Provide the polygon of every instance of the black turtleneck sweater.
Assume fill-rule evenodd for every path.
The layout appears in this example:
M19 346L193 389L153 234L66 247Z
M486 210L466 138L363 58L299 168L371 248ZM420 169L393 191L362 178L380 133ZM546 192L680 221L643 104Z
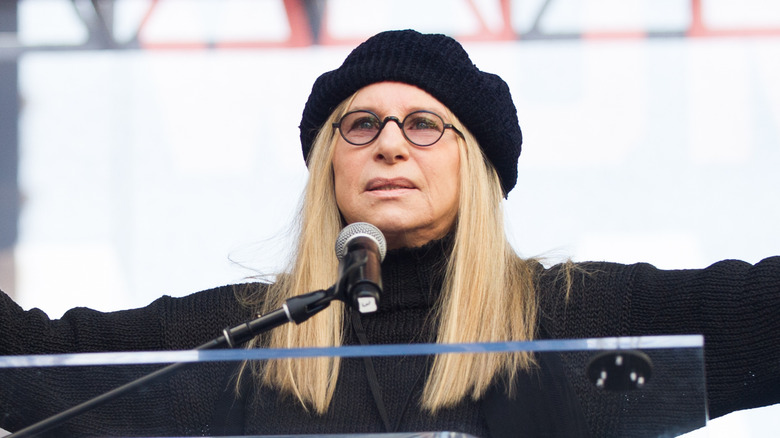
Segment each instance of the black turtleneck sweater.
M754 265L736 261L724 261L702 270L663 271L646 264L626 265L591 262L575 273L569 300L562 299L557 267L539 272L541 321L548 335L554 338L572 338L669 334L704 334L708 408L712 418L737 410L780 402L780 304L780 258L773 257ZM244 289L264 288L256 284L220 287L181 298L162 297L145 308L107 313L77 307L53 322L40 310L24 311L0 292L0 355L103 351L174 350L191 348L219 335L223 328L249 319L251 311L240 306L234 295ZM225 392L225 376L234 369L234 364L216 363L183 372L162 383L113 402L54 431L54 435L201 435L214 433ZM421 248L391 251L382 265L384 289L378 313L359 317L368 342L382 345L432 341L431 306L438 298L446 249L440 241ZM280 398L270 390L249 393L242 410L246 434L385 431L362 359L345 359L332 407L324 418L305 412L291 398ZM127 369L81 367L67 370L1 371L0 380L0 427L12 431L56 413L155 368L146 366ZM499 411L514 404L475 402L469 400L431 417L419 409L419 394L428 361L419 356L373 360L379 390L391 427L401 431L456 430L487 437ZM651 412L633 412L628 404L613 406L595 393L573 363L565 362L566 373L580 400L592 436L650 435L676 419L678 406L660 405ZM347 344L359 344L352 323L345 334ZM511 423L521 412L500 413ZM533 403L521 404L523 410L533 410Z
M429 361L426 356L373 357L368 365L363 358L343 359L337 387L329 412L322 417L305 412L296 400L279 398L278 394L264 390L247 408L245 433L282 434L349 433L450 430L469 433L475 436L488 436L485 420L477 403L467 400L453 408L442 410L434 416L422 411L419 402ZM403 344L435 341L435 335L430 313L441 289L444 265L445 242L435 242L421 248L390 251L382 265L383 291L377 313L362 315L358 313L347 315L346 345L361 345L357 334L362 330L368 344ZM374 395L370 388L368 367L373 367L378 389ZM389 431L381 417L377 404L384 405L390 425Z

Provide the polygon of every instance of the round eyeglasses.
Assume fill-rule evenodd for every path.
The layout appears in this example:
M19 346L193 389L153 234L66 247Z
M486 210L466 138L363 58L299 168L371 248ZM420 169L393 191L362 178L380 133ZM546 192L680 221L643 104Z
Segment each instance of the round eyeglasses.
M350 111L342 117L340 121L332 125L334 129L337 127L343 139L351 144L359 146L368 144L376 139L388 122L392 121L398 125L406 139L412 144L423 147L433 145L443 136L446 129L452 129L463 138L462 133L451 124L444 123L443 119L435 113L423 110L413 112L404 117L403 122L394 116L389 116L381 120L375 113L365 110Z

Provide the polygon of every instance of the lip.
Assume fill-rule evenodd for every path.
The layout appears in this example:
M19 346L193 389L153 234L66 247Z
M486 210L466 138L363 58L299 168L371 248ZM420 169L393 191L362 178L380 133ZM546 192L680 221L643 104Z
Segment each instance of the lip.
M395 178L374 178L368 181L365 187L365 191L376 195L399 193L404 191L417 189L416 185L408 179L401 177Z

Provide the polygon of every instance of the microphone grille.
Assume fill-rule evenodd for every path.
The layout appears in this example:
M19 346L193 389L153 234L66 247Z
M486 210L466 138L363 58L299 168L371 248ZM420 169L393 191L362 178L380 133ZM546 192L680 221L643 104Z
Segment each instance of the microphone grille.
M335 247L337 258L341 261L346 255L348 243L355 237L362 236L370 238L376 242L379 252L381 262L384 258L386 253L386 242L384 237L380 230L375 226L369 223L363 222L356 222L346 226L338 235Z

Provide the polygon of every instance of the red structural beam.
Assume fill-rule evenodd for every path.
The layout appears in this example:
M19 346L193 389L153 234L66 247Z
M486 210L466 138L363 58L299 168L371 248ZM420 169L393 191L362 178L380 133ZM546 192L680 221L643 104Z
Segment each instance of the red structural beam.
M739 28L713 28L708 26L704 23L702 0L691 0L691 7L692 17L691 24L686 34L689 37L745 37L768 36L780 36L780 27L761 27Z
M143 31L147 26L160 0L153 0L139 26L138 35L139 47L147 49L193 49L216 48L259 48L282 47L302 47L314 44L311 28L308 22L302 0L283 0L290 33L287 39L282 41L276 40L241 40L199 41L179 42L151 41L143 39Z
M500 23L496 26L491 26L474 0L465 0L478 24L477 31L453 36L462 41L506 41L528 39L637 39L660 37L691 37L695 38L714 37L735 37L780 36L780 27L760 27L716 28L706 25L704 18L702 0L690 0L691 22L687 28L669 32L660 32L644 29L606 30L591 29L583 32L559 33L547 33L534 29L526 33L521 33L514 28L511 18L511 0L497 0L500 12ZM138 31L139 47L146 49L179 49L301 47L315 44L324 45L355 45L362 41L367 35L344 38L334 36L329 24L326 7L314 17L309 17L303 0L282 0L290 32L288 38L281 40L263 40L259 39L235 41L228 40L212 41L205 40L183 41L151 41L143 37L143 33L161 0L152 0ZM316 37L312 28L311 19L320 24Z

